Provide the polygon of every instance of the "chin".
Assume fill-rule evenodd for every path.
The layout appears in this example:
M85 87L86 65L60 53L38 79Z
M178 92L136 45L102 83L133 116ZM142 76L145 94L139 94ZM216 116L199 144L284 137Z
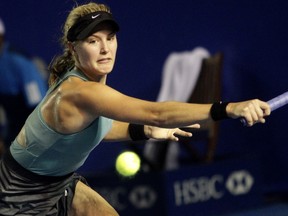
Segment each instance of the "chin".
M102 68L98 70L100 73L104 75L104 74L108 74L111 73L113 68L109 67L105 68Z

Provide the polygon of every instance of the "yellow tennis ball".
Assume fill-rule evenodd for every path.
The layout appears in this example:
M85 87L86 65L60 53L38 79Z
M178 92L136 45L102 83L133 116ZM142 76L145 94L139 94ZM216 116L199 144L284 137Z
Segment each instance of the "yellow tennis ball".
M140 169L141 161L138 155L135 153L131 151L126 151L128 152L124 152L119 155L116 160L116 169L119 174L126 177L132 176L136 174L139 170Z

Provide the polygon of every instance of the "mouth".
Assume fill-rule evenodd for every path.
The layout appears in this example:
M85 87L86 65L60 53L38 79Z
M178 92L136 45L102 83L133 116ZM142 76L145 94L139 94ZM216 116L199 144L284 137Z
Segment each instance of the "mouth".
M101 58L103 59L99 59L97 62L101 64L109 63L113 60L110 58Z

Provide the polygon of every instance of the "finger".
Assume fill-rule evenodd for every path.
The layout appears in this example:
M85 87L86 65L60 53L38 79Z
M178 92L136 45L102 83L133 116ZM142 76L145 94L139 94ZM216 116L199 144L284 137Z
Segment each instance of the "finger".
M175 141L179 141L179 138L175 136L173 136L168 140Z
M256 108L256 112L257 114L259 119L262 118L263 118L264 114L263 110L259 107Z
M257 107L256 111L258 116L258 122L265 123L264 115L264 111L260 108L262 107Z
M191 125L184 127L179 128L179 130L185 131L186 132L190 132L190 133L194 131L195 130L197 130L201 128L200 124L195 124Z
M181 128L200 128L201 127L200 124L197 123L195 124L183 127Z
M271 113L271 109L268 103L266 102L261 101L260 104L260 106L263 112L264 116L269 116Z
M187 131L179 129L178 129L173 133L174 137L175 135L185 137L191 137L193 135L191 131Z
M253 102L249 104L248 109L249 115L250 113L252 123L253 123L259 120L257 112L257 108L258 106L256 102L257 101L251 101Z
M252 119L253 123L257 122L259 119L258 115L256 111L257 110L251 110L250 112Z
M168 135L168 140L174 141L178 141L179 139L177 136L177 129L176 129Z
M265 123L266 122L265 118L262 118L258 121L261 123Z
M250 113L248 113L244 116L245 120L246 118L247 126L250 127L252 126L254 121L253 120L252 115L251 117Z

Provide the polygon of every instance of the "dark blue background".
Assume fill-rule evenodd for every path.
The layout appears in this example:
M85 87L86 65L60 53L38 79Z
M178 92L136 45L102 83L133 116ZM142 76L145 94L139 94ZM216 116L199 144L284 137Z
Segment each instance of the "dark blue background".
M108 83L124 93L144 99L155 100L161 84L161 72L164 61L170 52L190 50L197 46L203 46L213 53L221 50L224 54L223 87L223 100L234 101L256 98L267 100L287 90L288 84L287 64L288 34L288 4L286 0L220 0L216 1L208 0L180 0L176 1L168 0L135 0L110 1L102 1L109 4L121 27L118 37L119 49L115 69L109 78ZM288 126L287 121L288 107L275 111L265 125L257 125L252 128L245 128L237 121L226 121L222 123L217 155L247 155L260 157L263 177L269 189L278 190L288 189L288 179L287 138ZM37 1L7 0L2 0L0 4L0 15L6 24L7 39L32 54L40 56L48 63L55 54L61 52L57 39L61 36L61 26L68 12L74 4L72 0ZM118 143L101 144L92 154L82 170L96 173L113 165L116 155L126 146Z

